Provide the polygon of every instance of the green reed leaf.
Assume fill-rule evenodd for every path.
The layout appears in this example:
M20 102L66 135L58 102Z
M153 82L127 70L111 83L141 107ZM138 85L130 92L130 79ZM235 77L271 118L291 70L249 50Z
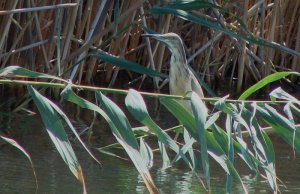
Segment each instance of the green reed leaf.
M277 99L285 100L290 101L295 103L300 104L300 101L296 98L285 91L280 87L277 88L270 92L269 97L270 95L271 100L275 100L274 101Z
M290 75L295 75L300 76L300 73L296 72L276 72L278 73L274 73L270 75L269 75L258 82L242 93L242 94L239 98L239 100L244 100L246 99L252 94L258 90L271 83L278 80Z
M152 179L147 167L147 163L142 156L138 150L139 148L133 132L128 120L122 110L113 102L108 98L101 93L96 92L96 96L99 101L105 112L112 122L111 125L114 124L111 127L114 132L115 137L119 143L123 146L130 158L141 175L142 176L149 191L154 193L158 192L156 187Z
M140 138L140 153L142 157L145 161L147 165L148 169L150 169L153 165L153 152L150 146L145 142L143 138Z
M127 96L126 97L125 102L126 106L129 111L135 118L137 120L148 127L150 130L152 132L157 136L158 140L170 148L174 151L190 166L190 164L188 160L180 148L173 139L156 124L151 118L147 110L146 105L142 97L136 90L130 89Z
M264 170L267 176L267 179L273 191L277 192L278 188L276 179L277 179L276 175L275 162L275 153L272 142L268 136L262 129L257 121L256 117L255 119L257 108L257 106L254 102L252 105L254 111L251 112L246 109L243 109L243 116L248 124L249 124L250 131L249 131L253 147L255 151L259 161L261 161L260 165Z
M47 74L35 72L22 67L16 66L9 66L2 69L0 69L0 77L18 77L35 78L42 78L53 79L65 82L67 82L67 81L61 78Z
M272 127L275 132L287 143L292 147L294 147L297 152L300 153L300 133L290 121L279 113L273 108L268 105L262 106L264 107L257 106L257 114L261 117L262 117L265 122Z
M206 133L205 125L207 117L207 109L205 105L199 96L194 92L192 92L191 97L191 104L192 108L195 118L197 130L197 134L198 138L197 140L200 145L201 155L202 166L204 171L205 178L209 189L210 189L210 177L209 162L207 144L206 137L205 133Z
M63 126L58 116L53 109L46 98L37 92L32 86L28 86L27 88L31 96L41 115L43 122L50 137L56 148L64 161L68 166L71 171L76 178L82 183L84 192L86 191L86 188L83 175L82 170L77 158L71 145L68 138Z
M87 55L89 56L98 58L108 63L110 63L118 66L118 67L126 69L137 73L144 74L149 76L156 77L167 78L168 76L159 72L145 67L137 63L127 60L123 58L119 58L108 54L106 53L101 53L97 52L99 53L91 53Z
M37 179L36 175L36 172L35 172L33 163L31 158L29 154L18 142L10 138L2 136L3 135L0 135L0 139L1 139L7 143L13 146L21 151L29 161L31 165L31 167L33 171L34 176L36 185L36 190L38 187Z
M208 154L223 168L226 173L231 175L232 176L240 182L245 192L246 192L246 189L239 175L231 162L226 155L222 148L218 142L214 137L212 133L205 130L205 138L206 138ZM164 98L160 98L160 102L181 122L190 134L195 140L199 140L195 119L191 113L177 101L173 99Z
M97 92L96 95L97 98L103 106L104 110L92 103L78 96L72 91L71 87L66 87L66 89L62 92L61 96L66 100L78 105L79 106L90 110L95 111L101 115L108 123L111 129L113 134L117 140L125 150L129 156L138 171L142 177L149 191L154 193L158 191L152 179L147 167L146 163L140 154L138 145L133 133L132 129L126 117L120 108L114 103L102 94Z

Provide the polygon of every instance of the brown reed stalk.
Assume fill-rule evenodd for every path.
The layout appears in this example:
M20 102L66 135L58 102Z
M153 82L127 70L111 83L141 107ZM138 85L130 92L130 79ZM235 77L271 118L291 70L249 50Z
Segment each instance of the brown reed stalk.
M162 3L156 0L146 1L140 0L120 1L117 26L114 20L114 11L115 1L97 1L93 0L77 1L73 3L62 3L58 0L52 1L48 0L38 1L12 1L0 1L0 56L1 68L13 64L56 75L64 73L65 78L72 78L74 82L83 82L91 84L95 80L101 80L105 82L100 84L113 86L117 79L125 79L119 74L122 70L113 64L108 64L95 58L87 58L73 72L72 76L64 71L70 68L79 60L92 50L104 51L119 57L142 64L158 71L168 73L169 54L161 44L139 37L143 32L141 24L159 33L175 32L181 36L184 42L189 63L209 85L213 85L214 80L221 80L230 79L232 84L237 80L236 91L242 91L249 85L253 84L272 72L283 70L299 71L298 67L299 57L282 52L282 45L292 49L299 54L299 29L300 5L299 1L288 0L284 1L276 0L249 0L246 6L239 7L239 5L245 5L246 1L209 1L227 10L230 14L225 13L216 8L193 10L189 12L210 22L217 22L223 27L235 31L241 35L247 36L246 32L232 15L241 18L249 31L270 43L273 42L277 43L277 49L267 47L242 41L214 29L199 25L172 15L150 14L149 10L155 5L164 6L171 2ZM163 80L157 84L157 80L153 79L153 86L158 89L163 87L168 80ZM140 75L127 71L128 78L134 80ZM142 78L139 86L146 85ZM296 82L298 78L293 78L292 82ZM94 76L104 76L99 79Z

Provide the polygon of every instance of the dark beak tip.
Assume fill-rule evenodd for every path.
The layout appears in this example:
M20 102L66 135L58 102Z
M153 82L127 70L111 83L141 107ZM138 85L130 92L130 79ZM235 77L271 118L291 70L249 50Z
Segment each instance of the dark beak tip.
M141 34L142 37L154 37L154 35L152 34Z
M142 37L146 37L158 39L160 36L160 34L141 34Z

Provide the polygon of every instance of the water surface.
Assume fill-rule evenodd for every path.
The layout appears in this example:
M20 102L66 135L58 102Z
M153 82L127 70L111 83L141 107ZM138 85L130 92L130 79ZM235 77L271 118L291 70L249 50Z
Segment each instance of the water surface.
M9 132L16 141L26 149L32 158L38 181L38 188L37 193L73 193L82 193L82 189L79 183L73 176L55 149L42 124L38 115L31 116L17 115L13 115L8 125L10 126ZM131 162L122 160L109 156L101 154L93 150L102 163L102 167L91 159L73 137L69 132L72 144L83 170L86 181L88 193L148 193L146 188L141 178ZM30 164L26 158L15 148L9 145L0 144L0 193L34 193L36 189L35 181ZM156 164L151 170L152 176L156 184L162 193L201 193L205 192L198 179L187 167L180 163L174 167L164 171L160 170L161 161L156 156ZM292 149L278 138L272 135L272 139L275 145L276 155L276 167L278 176L283 183L279 182L281 193L300 193L300 160L298 155L294 159ZM255 178L245 166L241 163L238 168L247 187L250 193L270 193L271 191L267 182L260 178ZM93 145L106 145L115 141L106 123L98 118L94 128L96 138L92 139ZM220 167L211 162L212 175L212 193L225 193L225 178L224 173ZM176 125L175 120L169 117L169 113L152 113L161 121L161 125L165 128ZM89 123L91 115L84 112L78 116L84 121L76 123ZM242 189L238 183L235 183L233 193L241 193ZM72 117L76 117L76 111L72 111L68 115ZM133 125L138 124L133 121Z

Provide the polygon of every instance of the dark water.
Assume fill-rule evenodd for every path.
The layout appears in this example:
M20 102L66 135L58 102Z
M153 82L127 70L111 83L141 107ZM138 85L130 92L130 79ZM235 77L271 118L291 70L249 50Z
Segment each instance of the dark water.
M10 133L14 139L26 149L32 158L38 181L38 188L37 193L63 193L82 193L82 187L69 171L69 170L55 149L38 116L13 115L8 125ZM93 151L103 164L102 168L88 156L82 148L75 140L72 140L73 147L83 169L87 187L88 193L148 193L146 188L136 170L131 162L118 159ZM12 146L0 143L0 193L35 193L36 189L35 181L30 164L26 158L22 153ZM173 168L163 171L159 169L160 165L159 156L157 156L157 161L154 167L151 171L153 179L162 193L204 193L205 191L196 177L183 165L179 164ZM300 160L298 156L294 159L292 149L279 139L275 137L271 137L275 145L277 164L276 162L277 174L282 183L279 182L281 193L300 193ZM249 174L249 170L241 163L238 170L241 174L249 193L272 193L266 181L260 178L256 178ZM114 141L109 129L105 123L98 121L94 128L96 138L92 140L93 144L98 145L105 145ZM211 166L212 172L212 193L225 193L225 179L224 172L216 165L212 162ZM162 121L162 126L172 125L167 114L161 114L160 115L154 114ZM243 193L240 186L237 182L234 186L234 193ZM91 114L81 113L79 117L86 121ZM69 116L75 116L77 111L72 111ZM70 132L70 138L73 139L73 137Z

